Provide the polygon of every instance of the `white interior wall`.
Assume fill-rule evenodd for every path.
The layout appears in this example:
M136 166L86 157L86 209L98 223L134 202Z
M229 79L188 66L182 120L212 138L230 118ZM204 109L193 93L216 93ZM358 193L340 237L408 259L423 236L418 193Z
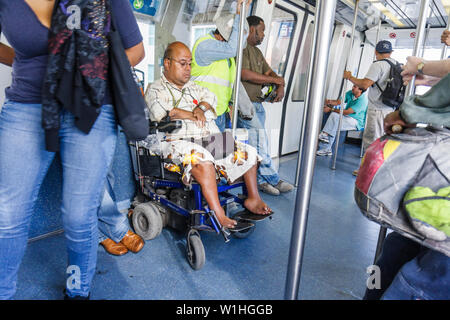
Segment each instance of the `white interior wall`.
M415 29L393 29L392 27L383 25L380 30L380 40L386 40L390 41L393 45L393 47L400 48L413 48L415 39L416 31ZM441 35L445 28L433 28L426 32L428 33L426 39L425 46L437 48L442 47L440 40ZM366 38L367 36L367 41L374 45L376 39L377 29L376 27L365 32Z
M356 31L354 38L353 49L350 53L351 32L352 30L351 26L341 24L337 24L334 32L330 49L330 55L329 57L326 90L326 97L332 99L337 99L341 93L340 91L343 78L342 78L344 69L351 71L354 76L359 77L367 72L373 57L373 46L364 42L365 38L363 33ZM345 92L351 89L353 83L346 81L346 88Z
M358 78L364 78L372 63L375 59L374 55L374 51L375 49L373 45L368 42L365 42L363 47L361 61L359 71L357 77Z
M348 53L350 45L350 38L347 37L347 33L351 33L351 27L341 24L337 24L334 31L330 48L330 53L329 57L327 73L326 92L325 96L329 99L337 99L340 94L340 88L342 81L342 77L346 62L347 58L346 54Z

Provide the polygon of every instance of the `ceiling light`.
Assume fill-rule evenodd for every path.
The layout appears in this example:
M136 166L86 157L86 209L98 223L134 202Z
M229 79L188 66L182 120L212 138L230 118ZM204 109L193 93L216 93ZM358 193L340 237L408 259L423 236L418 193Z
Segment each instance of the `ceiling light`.
M450 0L442 0L442 3L447 14L447 16L450 12Z
M382 13L390 20L399 27L405 27L405 26L391 11L378 0L369 0L370 3L377 9Z
M352 0L342 0L342 2L346 3L349 7L354 8L355 8L355 2Z

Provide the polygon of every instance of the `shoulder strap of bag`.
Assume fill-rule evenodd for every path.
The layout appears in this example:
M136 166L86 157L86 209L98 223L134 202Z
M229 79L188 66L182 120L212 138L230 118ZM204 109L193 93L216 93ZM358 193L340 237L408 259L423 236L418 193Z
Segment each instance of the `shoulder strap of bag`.
M390 73L392 73L392 69L394 66L394 65L390 60L386 59L380 59L382 60L378 60L374 62L385 61L390 65L391 69L390 67ZM376 85L382 94L384 92L381 88L378 83L378 81L375 82Z

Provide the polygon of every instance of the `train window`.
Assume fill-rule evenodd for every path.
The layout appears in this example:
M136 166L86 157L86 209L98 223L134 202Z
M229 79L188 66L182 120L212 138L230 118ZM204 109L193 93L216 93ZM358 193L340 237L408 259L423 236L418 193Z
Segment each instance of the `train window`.
M191 46L190 45L191 51L196 40L212 31L214 31L216 28L217 27L213 24L209 25L204 25L194 26L192 27L191 40L190 42Z
M426 47L423 54L423 58L427 60L441 60L442 48L434 48ZM425 86L417 86L415 90L415 93L421 95L427 92L431 87Z
M155 4L155 11L149 14L141 14L141 11L137 10L136 16L140 30L143 36L146 55L145 59L135 67L145 73L145 82L148 84L160 78L162 66L162 59L164 51L169 43L176 41L180 41L186 44L191 49L198 38L210 32L215 29L215 21L219 16L236 12L236 0L214 0L209 1L201 0L187 0L181 1L159 0L150 2Z
M398 48L394 47L394 50L392 54L392 58L393 58L401 63L406 63L406 59L407 57L412 55L413 49L411 48ZM440 60L441 52L442 54L442 49L440 48L432 48L426 47L424 52L423 55L424 59L429 60ZM431 87L423 86L417 86L415 89L415 93L421 95L427 92L430 88Z
M288 11L277 6L276 5L273 12L268 41L268 47L269 49L267 53L266 58L273 71L279 75L284 75L286 67L287 57L292 39L293 33L295 29L296 19L295 15Z
M143 15L140 15L136 17L138 24L140 30L143 37L143 44L145 49L146 55L143 61L140 62L135 68L143 72L144 74L144 79L146 83L150 83L154 81L154 77L155 63L154 59L155 35L155 23L149 18Z
M305 101L306 87L308 78L308 74L309 66L311 58L311 49L314 32L314 25L311 21L306 33L302 51L297 63L295 74L295 80L293 88L292 101Z

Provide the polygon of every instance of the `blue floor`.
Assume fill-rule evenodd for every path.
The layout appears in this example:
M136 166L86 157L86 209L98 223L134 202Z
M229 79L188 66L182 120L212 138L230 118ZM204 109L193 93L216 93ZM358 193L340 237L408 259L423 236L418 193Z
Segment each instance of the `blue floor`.
M273 219L259 222L255 231L248 239L233 239L226 244L221 237L211 233L201 233L206 255L206 263L202 270L193 272L185 258L185 236L165 228L159 237L146 243L142 251L137 254L129 253L120 257L109 255L99 245L97 270L94 280L91 295L91 299L245 299L283 299L289 251L295 196L295 191L277 197L263 194L264 199L276 213ZM332 157L317 157L308 222L299 294L299 299L327 299L336 300L361 299L364 293L367 276L366 269L373 261L379 227L362 216L353 199L354 177L351 172L359 166L359 147L341 143L336 171L330 169ZM65 280L66 253L64 235L60 234L30 243L20 268L16 299L61 299ZM293 184L297 160L296 155L284 156L280 161L280 176Z

